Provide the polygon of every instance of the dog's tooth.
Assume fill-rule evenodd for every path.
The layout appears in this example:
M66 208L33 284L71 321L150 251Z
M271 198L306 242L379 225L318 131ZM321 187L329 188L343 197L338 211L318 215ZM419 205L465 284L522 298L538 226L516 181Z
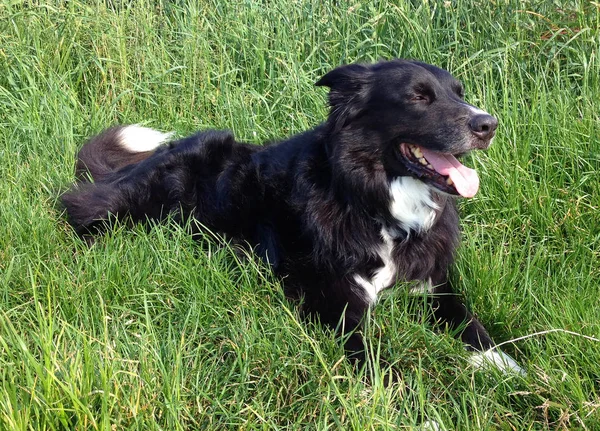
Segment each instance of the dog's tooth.
M454 184L453 180L449 177L446 179L446 183L449 185L453 185Z
M418 159L419 163L423 165L428 165L428 161L423 157L422 157Z
M428 162L427 161L426 167L433 170L434 169L432 165Z
M412 153L418 158L422 158L423 157L423 153L422 153L420 148L416 146L415 145L412 149Z

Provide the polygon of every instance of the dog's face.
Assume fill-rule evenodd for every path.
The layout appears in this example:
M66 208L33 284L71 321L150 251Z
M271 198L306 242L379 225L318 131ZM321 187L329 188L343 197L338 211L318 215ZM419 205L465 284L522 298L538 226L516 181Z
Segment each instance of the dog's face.
M381 152L384 166L391 176L414 176L446 193L470 197L476 193L479 184L476 172L460 164L455 157L475 149L486 149L494 136L498 122L494 117L463 101L463 86L448 72L437 67L415 61L395 60L371 65L348 65L335 69L324 76L316 85L325 85L331 88L329 97L331 106L330 122L335 131L363 129L378 135L375 145L382 146L371 150Z

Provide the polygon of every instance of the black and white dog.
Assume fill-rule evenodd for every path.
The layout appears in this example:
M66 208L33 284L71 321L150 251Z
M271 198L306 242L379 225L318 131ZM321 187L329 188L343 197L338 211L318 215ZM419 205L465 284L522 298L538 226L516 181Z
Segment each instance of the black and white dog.
M192 218L211 231L251 247L255 253L265 259L282 278L287 296L301 301L303 311L336 328L343 318L343 329L350 335L344 345L350 355L361 361L364 349L359 327L367 309L375 303L381 291L401 281L415 281L408 290L430 294L435 320L454 329L464 328L460 336L478 364L487 360L506 370L523 371L510 357L493 348L492 338L451 289L447 276L459 239L459 222L455 196L473 197L479 189L478 174L460 163L456 157L475 149L487 149L498 125L496 118L464 102L462 85L446 70L417 61L395 60L369 65L354 64L336 68L321 78L315 85L329 87L330 114L325 124L272 145L260 146L238 143L228 131L207 131L173 142L170 135L136 125L114 127L91 139L79 152L77 171L80 182L62 197L71 224L81 236L96 233L112 218L141 222L169 217L182 222Z

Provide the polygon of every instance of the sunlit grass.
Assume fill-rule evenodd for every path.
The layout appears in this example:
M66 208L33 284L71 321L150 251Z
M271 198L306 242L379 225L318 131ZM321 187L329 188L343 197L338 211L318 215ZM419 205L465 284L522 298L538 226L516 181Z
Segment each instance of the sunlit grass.
M600 337L600 207L599 12L595 2L491 2L461 1L443 2L191 1L3 2L0 8L0 428L9 430L122 429L409 429L428 417L453 430L600 429L600 344L587 337ZM312 84L329 69L342 63L396 57L416 58L448 68L464 82L469 101L499 116L498 136L489 151L466 158L479 171L483 187L476 198L462 202L463 242L452 279L495 339L529 371L525 378L472 371L461 345L448 334L438 334L427 322L424 301L404 297L401 289L384 296L365 330L374 356L383 355L402 370L403 384L383 387L383 369L354 372L331 333L318 325L303 323L266 267L212 238L193 241L182 228L169 224L151 229L117 227L90 247L74 235L57 205L57 196L72 182L75 151L87 137L114 123L141 123L182 134L208 127L232 129L239 139L257 143L312 128L326 117L325 92ZM571 331L542 333L553 328Z

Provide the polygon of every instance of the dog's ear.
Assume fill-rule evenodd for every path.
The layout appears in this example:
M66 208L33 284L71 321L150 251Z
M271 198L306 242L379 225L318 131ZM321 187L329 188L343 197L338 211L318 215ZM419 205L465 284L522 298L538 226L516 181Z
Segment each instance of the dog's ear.
M317 86L326 86L330 88L329 99L329 103L331 107L330 118L334 126L334 131L339 131L351 120L357 116L361 111L370 86L372 73L368 66L357 64L352 64L339 67L329 72L314 84Z
M338 67L329 72L315 83L316 86L328 86L331 90L342 91L347 91L358 90L362 85L366 84L370 75L370 69L366 66L358 64L351 64Z

